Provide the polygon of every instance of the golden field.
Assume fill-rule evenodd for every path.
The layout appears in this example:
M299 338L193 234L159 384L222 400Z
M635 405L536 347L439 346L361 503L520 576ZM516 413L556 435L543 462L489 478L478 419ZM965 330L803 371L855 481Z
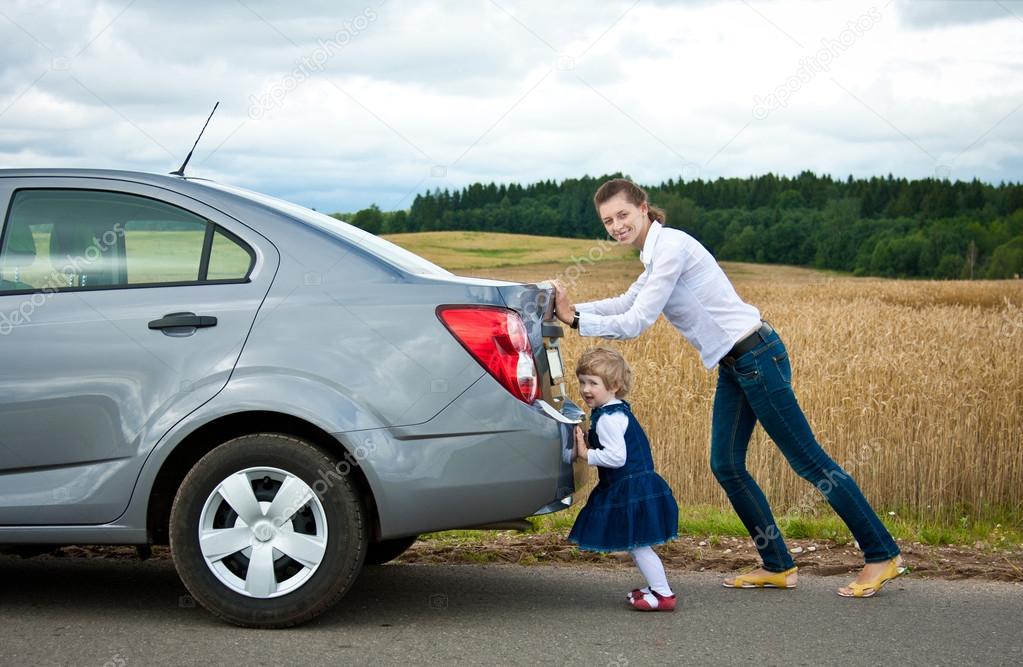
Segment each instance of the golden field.
M1023 281L906 281L854 278L798 268L723 263L742 298L757 306L782 335L790 353L795 391L821 444L859 483L877 511L952 523L967 515L1023 517ZM636 386L628 399L652 441L658 471L669 481L681 505L704 504L729 507L709 468L710 419L716 372L706 371L692 347L663 318L635 341L583 339L570 330L561 342L567 370L589 345L604 344L619 348L635 370ZM556 250L537 237L502 238L508 235L478 235L471 243L480 248L515 243L531 251L517 254L517 265L491 268L448 264L409 234L390 239L462 274L528 281L561 277L577 302L623 293L642 268L634 252L624 249L603 253L604 261L573 266L571 258L584 256L597 242L561 239ZM751 443L747 466L763 488L778 515L814 513L826 505L811 485L799 479L758 425ZM486 254L476 266L493 266ZM445 242L434 233L429 241L440 246ZM570 377L569 394L576 398L576 389Z

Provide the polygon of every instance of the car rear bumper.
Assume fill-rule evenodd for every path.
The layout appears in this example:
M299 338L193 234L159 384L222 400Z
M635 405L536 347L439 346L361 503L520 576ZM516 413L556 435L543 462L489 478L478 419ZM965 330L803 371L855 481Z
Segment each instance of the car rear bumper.
M360 466L373 491L382 539L448 529L462 528L515 519L568 507L575 488L571 460L572 424L549 416L539 404L529 405L515 399L489 375L482 377L433 419L423 424L334 434L349 447L353 465Z

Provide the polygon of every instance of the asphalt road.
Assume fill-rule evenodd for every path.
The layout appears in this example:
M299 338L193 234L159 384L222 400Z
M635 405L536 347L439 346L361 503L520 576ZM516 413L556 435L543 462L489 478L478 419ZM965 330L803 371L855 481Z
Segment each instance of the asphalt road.
M847 579L804 576L795 591L738 591L721 588L718 573L668 573L684 603L675 613L642 614L629 609L624 594L638 583L632 570L542 566L390 565L366 569L349 595L334 609L310 624L289 630L261 631L238 628L221 623L192 603L168 559L145 561L76 558L23 560L0 555L0 662L4 665L151 665L544 664L632 667L657 664L864 665L1023 664L1023 586L975 581L948 581L904 577L873 600L843 600L832 592Z

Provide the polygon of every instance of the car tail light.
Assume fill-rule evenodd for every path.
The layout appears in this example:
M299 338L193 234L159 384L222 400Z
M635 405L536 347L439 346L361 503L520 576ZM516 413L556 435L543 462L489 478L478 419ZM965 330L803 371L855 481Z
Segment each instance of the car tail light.
M438 316L448 329L481 365L517 398L530 404L537 398L539 379L524 323L517 312L505 308L485 306L442 306L437 309Z

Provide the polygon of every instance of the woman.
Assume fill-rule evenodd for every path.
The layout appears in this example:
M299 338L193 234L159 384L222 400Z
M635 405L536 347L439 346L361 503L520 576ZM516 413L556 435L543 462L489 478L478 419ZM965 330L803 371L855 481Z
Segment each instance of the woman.
M608 234L619 242L637 247L645 270L624 295L575 305L563 285L557 284L556 315L584 336L620 339L635 338L662 314L695 346L708 370L717 364L719 371L712 418L711 469L753 539L762 561L762 568L724 580L726 588L795 588L797 571L763 493L744 466L748 445L755 424L758 420L798 474L817 486L851 531L865 555L865 564L855 581L837 591L844 597L872 597L888 582L904 572L900 550L852 478L834 462L818 444L792 390L790 364L782 340L756 308L742 301L710 253L695 239L681 231L664 227L664 212L650 205L645 191L626 179L614 179L603 184L594 195L596 208Z

